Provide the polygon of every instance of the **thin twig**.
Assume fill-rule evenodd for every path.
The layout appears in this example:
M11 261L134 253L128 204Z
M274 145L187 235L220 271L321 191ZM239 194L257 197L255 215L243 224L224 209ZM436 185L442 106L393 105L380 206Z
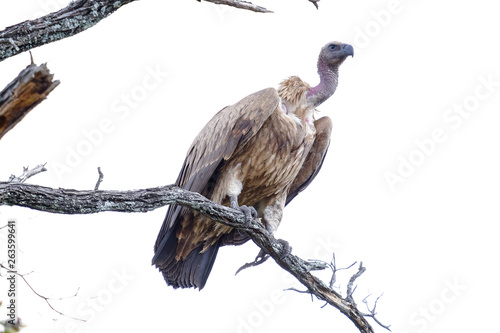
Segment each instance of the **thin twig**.
M238 0L205 0L203 1L211 2L215 4L232 6L233 7L241 9L244 9L256 12L263 13L273 13L273 12L263 7L255 5L250 2Z
M332 271L332 275L329 285L333 290L334 284L336 281L336 273L341 270L345 270L349 269L357 263L357 261L356 261L347 267L341 268L337 268L336 265L336 260L335 253L332 254L332 259L329 265Z
M62 316L77 320L84 322L86 322L86 320L79 318L70 316L63 313L55 308L54 307L50 302L50 300L60 300L64 299L68 297L56 299L50 298L42 295L35 290L30 284L27 280L24 275L17 272L11 272L10 270L10 274L14 274L22 278L25 283L31 290L34 294L43 299L52 310ZM0 264L0 267L5 269L8 270L8 268L2 264ZM74 297L78 295L78 289L75 295L69 297Z
M313 296L315 296L314 293L309 290L300 290L293 287L289 287L291 288L284 289L284 291L294 291L298 293L305 294L309 294L311 298L311 302L315 301L314 300ZM326 303L320 307L322 308L329 304L328 302L324 302Z
M94 190L95 191L97 191L100 185L103 180L104 175L103 174L100 168L100 167L97 168L98 172L98 179L95 185Z
M367 300L370 295L366 296L363 300L363 304L364 302L369 312L368 314L364 314L363 312L363 315L367 317L371 317L377 324L383 328L387 329L387 330L391 331L390 326L392 325L385 325L380 322L376 316L376 307L380 298L381 298L383 294L381 294L381 295L377 297L375 301L372 309L369 308Z
M352 288L355 281L355 280L365 272L366 268L364 267L362 262L360 262L360 265L357 272L351 277L348 283L347 287L347 291L346 300L350 302L350 303L354 305L356 304L352 296L357 287Z
M284 291L294 291L300 293L304 293L311 294L311 291L307 290L300 290L293 287L288 288L284 289Z
M9 178L8 182L12 182L23 183L28 179L42 172L48 171L45 167L46 163L42 164L40 164L30 170L29 167L23 167L23 173L18 177L12 174Z

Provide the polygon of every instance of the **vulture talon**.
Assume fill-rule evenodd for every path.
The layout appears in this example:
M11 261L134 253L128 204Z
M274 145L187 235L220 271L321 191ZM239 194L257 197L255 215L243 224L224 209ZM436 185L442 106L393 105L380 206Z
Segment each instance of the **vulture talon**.
M313 3L313 5L317 8L315 9L319 9L318 3L316 3L320 1L318 0L309 0L309 2Z
M235 275L236 275L243 270L248 268L253 267L260 265L269 259L270 255L265 252L261 249L256 257L253 262L250 262L243 265L236 271ZM285 240L281 239L279 239L276 241L282 245L282 251L280 254L280 259L282 260L291 254L292 248L289 244L289 242Z
M283 259L287 257L291 254L292 250L292 248L287 240L279 239L276 241L282 245L282 249L280 254L280 258Z
M257 266L265 262L270 256L261 249L253 262L250 262L243 265L236 271L235 275L236 275L243 270L248 268Z
M230 204L231 208L240 210L245 216L246 220L245 223L245 227L249 227L251 224L251 220L258 217L258 214L255 208L252 206L249 207L245 205L239 206L238 201L236 196L232 196L234 197L230 197Z
M250 222L252 219L257 218L258 215L257 212L254 207L251 206L249 207L245 205L243 205L238 208L245 216L248 222ZM249 224L251 223L247 223Z

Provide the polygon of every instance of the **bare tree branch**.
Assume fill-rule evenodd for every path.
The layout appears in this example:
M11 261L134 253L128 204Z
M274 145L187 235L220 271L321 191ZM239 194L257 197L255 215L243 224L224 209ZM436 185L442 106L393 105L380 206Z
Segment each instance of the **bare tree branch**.
M352 296L356 288L355 286L353 289L353 285L356 279L363 274L366 270L366 268L364 267L362 262L361 261L358 270L350 279L347 286L347 294L346 299L351 303L355 305L355 302Z
M335 253L333 253L331 262L328 266L331 268L332 272L332 276L329 283L329 287L333 289L336 281L337 276L337 272L341 270L345 270L349 269L357 263L358 262L355 262L349 266L347 267L341 268L337 268L336 263Z
M336 308L350 319L357 328L363 333L374 332L364 315L356 306L352 298L352 291L348 291L348 297L344 298L318 278L311 274L312 270L326 268L325 264L319 265L317 261L308 262L290 253L286 248L285 242L277 239L265 229L258 218L247 221L245 216L241 211L217 204L197 193L191 192L172 185L128 191L78 190L45 187L20 183L0 182L0 205L15 205L52 213L65 214L88 214L106 211L123 212L147 212L163 206L175 203L198 211L211 219L237 229L248 236L283 269L290 273L306 287L306 291ZM348 289L352 289L352 282L365 270L361 264L359 271L351 279Z
M362 300L368 309L368 313L362 313L363 316L372 318L378 325L390 331L390 325L384 325L376 316L376 307L378 302L382 295L377 298L374 303L373 308L370 309L367 299L372 295L368 295ZM354 282L366 269L361 263L359 267L357 272L351 277L347 286L347 296L343 299L348 302L355 305L354 300L352 296L356 287L352 287ZM330 288L333 289L337 276L337 272L341 270L347 270L354 266L357 263L355 262L347 267L341 268L337 268L336 263L335 254L333 254L332 261L328 264L318 260L319 263L323 263L331 268L332 272L332 276L329 285ZM300 293L304 293L311 294L310 290L299 290L295 288L289 288L285 291L294 291ZM329 304L325 303L322 307L322 308Z
M12 174L9 178L9 182L15 182L22 183L24 182L31 177L42 172L48 171L45 167L46 163L43 164L38 165L30 170L29 167L23 167L23 174L18 177Z
M21 53L43 45L63 39L77 34L92 27L105 18L123 6L136 0L75 0L66 7L60 10L36 19L25 21L7 28L0 32L0 61ZM226 5L246 10L262 13L273 13L270 10L243 0L203 0L205 1L220 5ZM313 3L316 8L318 8L317 0L307 0Z
M94 188L94 191L97 191L100 185L103 180L104 175L103 174L99 166L98 168L98 174L99 176Z
M53 89L61 83L57 80L53 81L53 76L45 64L38 66L32 63L19 73L20 74L0 92L0 139L29 113L35 107L44 100ZM0 48L2 46L0 38Z
M135 0L77 0L72 2L66 7L60 10L36 19L27 21L11 26L0 32L0 61L28 50L56 41L75 35L93 26L108 16L121 7Z
M378 302L382 295L378 296L375 301L373 307L370 309L369 305L368 307L368 302L367 300L370 295L369 295L363 299L363 304L364 302L369 312L368 314L362 314L367 317L371 317L377 324L386 329L390 331L391 331L390 326L392 325L386 325L382 324L378 318L376 316L376 307Z
M250 2L238 0L205 0L203 1L211 2L215 4L232 6L237 8L244 9L256 12L265 13L273 13L273 12L263 7L255 5ZM202 0L197 0L200 1Z
M273 12L263 7L256 5L255 5L250 2L245 1L241 0L203 0L211 3L226 5L242 9L250 10L255 12L266 13L273 13ZM319 9L318 4L319 0L307 0L310 2L314 5L316 9ZM197 0L200 1L202 0Z

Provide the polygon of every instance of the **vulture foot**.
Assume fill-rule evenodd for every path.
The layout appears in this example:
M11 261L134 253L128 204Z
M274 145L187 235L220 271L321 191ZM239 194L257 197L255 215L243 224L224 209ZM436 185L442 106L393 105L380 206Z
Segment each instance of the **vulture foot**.
M245 205L243 205L237 208L238 209L242 212L243 212L246 218L246 227L249 227L250 225L251 220L258 217L258 214L255 208L252 206L249 207Z
M292 248L289 244L289 242L285 240L281 239L279 239L276 241L282 245L282 249L280 254L280 258L283 259L291 254Z
M270 256L261 249L253 262L250 262L245 264L238 269L235 274L236 275L241 271L248 268L257 266L265 262ZM285 240L281 239L278 239L277 242L282 245L282 249L280 255L280 259L284 260L283 259L291 254L292 248L289 244L289 242Z
M251 220L258 217L258 214L255 208L252 206L249 207L245 205L239 206L238 201L236 196L232 196L231 198L230 196L230 204L231 208L240 210L245 216L246 220L245 223L245 227L249 227L251 223Z
M259 265L265 262L269 257L270 256L261 249L253 262L247 263L242 266L236 271L235 275L236 275L241 271L250 267L254 267Z

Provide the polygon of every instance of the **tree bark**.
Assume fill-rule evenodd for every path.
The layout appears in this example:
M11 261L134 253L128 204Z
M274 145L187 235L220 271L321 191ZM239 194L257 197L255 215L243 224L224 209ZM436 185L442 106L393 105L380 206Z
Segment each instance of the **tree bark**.
M19 75L0 92L0 139L32 110L36 106L44 100L53 89L59 85L59 80L53 81L53 76L45 64L38 66L32 63L19 73Z
M66 7L58 11L33 20L26 21L7 28L0 32L0 61L28 50L75 35L93 26L114 12L121 7L135 0L77 0L72 2Z
M47 187L13 182L0 182L0 205L15 205L52 213L65 214L91 214L105 211L124 212L147 212L174 203L193 209L216 221L240 230L251 238L263 251L271 256L279 266L290 273L307 288L307 292L312 294L336 308L350 319L360 332L365 333L374 332L371 326L367 321L364 314L358 310L350 294L345 298L310 273L312 270L323 269L327 267L326 263L309 262L287 252L283 243L276 239L265 228L258 219L246 220L245 216L241 211L217 204L197 193L184 190L176 186L172 185L129 191L97 191L87 190L81 191L69 189L55 189Z

